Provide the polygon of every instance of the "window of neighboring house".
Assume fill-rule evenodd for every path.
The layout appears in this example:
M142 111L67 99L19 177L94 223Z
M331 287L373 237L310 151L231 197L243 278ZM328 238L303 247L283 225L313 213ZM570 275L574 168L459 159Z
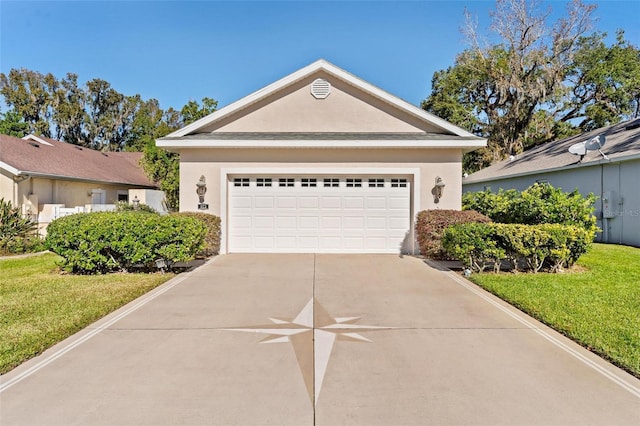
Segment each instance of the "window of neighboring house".
M128 191L118 191L117 196L117 201L119 202L123 202L128 203L129 199Z
M106 204L106 191L102 189L92 189L91 192L91 204Z

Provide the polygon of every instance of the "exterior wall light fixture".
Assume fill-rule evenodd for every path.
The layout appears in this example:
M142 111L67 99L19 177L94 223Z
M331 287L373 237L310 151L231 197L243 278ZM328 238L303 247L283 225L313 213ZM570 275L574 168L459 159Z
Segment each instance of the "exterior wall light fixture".
M202 175L199 180L196 184L196 192L198 196L199 200L198 207L199 210L208 210L209 207L208 204L204 203L204 198L206 191L207 193L206 181L204 175Z
M434 203L438 203L443 194L443 189L444 191L445 184L443 180L439 175L435 179L435 184L432 192L434 196Z

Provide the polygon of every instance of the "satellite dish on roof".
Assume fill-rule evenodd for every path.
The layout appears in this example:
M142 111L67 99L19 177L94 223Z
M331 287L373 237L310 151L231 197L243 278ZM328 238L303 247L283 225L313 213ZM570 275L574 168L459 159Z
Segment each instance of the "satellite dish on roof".
M587 150L585 142L581 142L573 145L568 149L571 154L583 156L586 155Z
M577 143L568 148L569 152L575 155L580 155L580 159L579 161L580 163L588 151L592 151L597 150L602 155L604 159L609 160L609 158L600 150L605 144L606 140L604 135L599 135L587 141Z
M600 135L593 138L586 142L585 143L587 150L599 150L605 145L606 139L604 135Z

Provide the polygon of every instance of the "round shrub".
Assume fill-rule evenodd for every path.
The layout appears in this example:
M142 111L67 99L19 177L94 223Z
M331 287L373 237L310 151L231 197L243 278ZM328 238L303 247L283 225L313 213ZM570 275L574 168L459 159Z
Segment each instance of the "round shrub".
M166 215L142 214L135 212L101 212L97 213L76 214L57 219L48 226L45 243L48 249L64 257L62 266L70 272L87 274L117 271L127 271L133 267L140 267L148 270L154 268L156 260L161 259L170 262L189 261L202 247L207 229L201 221L191 218Z
M446 260L451 258L443 248L441 242L442 234L447 227L455 224L468 223L486 223L492 220L484 215L472 210L461 211L455 210L426 210L418 213L416 220L416 236L420 249L421 254L432 259Z
M203 250L197 254L200 256L208 257L219 253L220 245L221 230L220 229L221 221L219 217L211 214L200 212L180 212L178 213L172 213L172 215L183 217L188 217L200 220L207 226L207 232L205 238Z

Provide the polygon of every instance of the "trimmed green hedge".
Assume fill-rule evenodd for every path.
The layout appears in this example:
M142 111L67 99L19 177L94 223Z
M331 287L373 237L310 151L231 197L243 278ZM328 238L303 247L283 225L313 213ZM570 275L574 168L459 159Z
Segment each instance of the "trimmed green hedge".
M486 223L471 223L451 226L445 230L442 240L443 247L448 253L476 271L482 271L491 265L495 271L499 271L503 262L509 262L514 270L529 270L535 272L543 270L558 272L564 268L572 266L579 257L590 249L593 239L593 233L578 226L554 224L530 225Z
M204 249L197 255L208 257L219 253L220 248L221 228L220 230L221 222L219 217L211 214L200 212L180 212L171 214L177 216L195 218L202 221L207 227L207 231L204 243Z
M491 218L494 222L503 223L512 223L533 225L544 224L558 224L579 226L594 234L598 231L594 209L595 195L591 193L585 197L576 190L568 193L547 183L535 183L524 191L504 190L494 193L488 190L463 194L462 203L464 210L475 210Z
M443 232L448 226L462 223L477 222L486 223L492 221L488 217L475 211L441 210L426 210L418 213L416 220L416 234L420 249L421 254L427 257L434 259L446 260L450 258L442 246L441 240Z
M195 254L202 249L207 229L203 222L193 218L168 215L144 214L137 212L101 212L99 213L76 214L57 219L48 226L45 243L48 249L64 257L62 267L71 272L84 274L101 273L116 271L126 271L135 266L150 269L154 268L156 260L161 258L169 262L187 261L193 259Z

